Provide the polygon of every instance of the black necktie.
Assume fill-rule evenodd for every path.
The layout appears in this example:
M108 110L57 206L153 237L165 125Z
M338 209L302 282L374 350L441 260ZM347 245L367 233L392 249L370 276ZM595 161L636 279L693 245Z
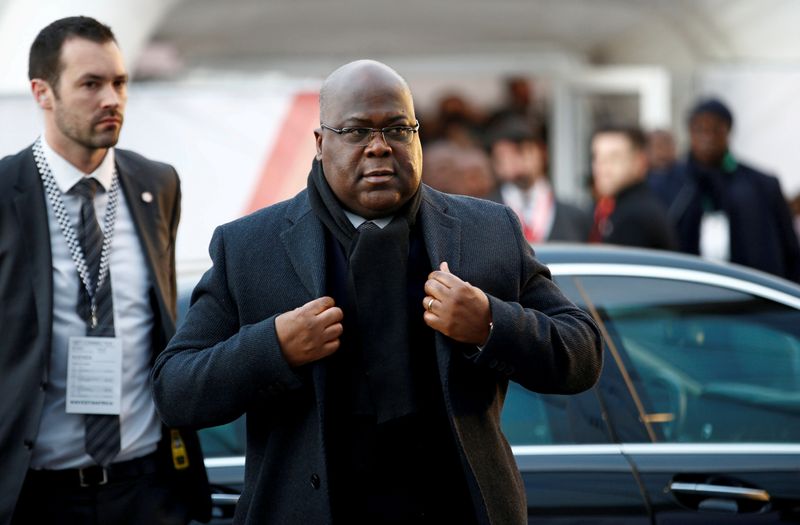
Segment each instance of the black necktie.
M100 184L94 179L85 177L71 190L81 198L81 220L78 234L90 276L91 286L96 287L98 278L104 237L96 216L93 200ZM87 453L101 466L108 466L120 450L120 424L118 415L86 414L85 445ZM90 298L83 286L79 287L78 313L87 323L87 336L104 337L111 337L115 335L114 328L111 280L108 272L100 288L95 290L96 322L92 322Z
M364 221L357 229L361 232L370 231L374 231L380 229L378 225L371 221Z

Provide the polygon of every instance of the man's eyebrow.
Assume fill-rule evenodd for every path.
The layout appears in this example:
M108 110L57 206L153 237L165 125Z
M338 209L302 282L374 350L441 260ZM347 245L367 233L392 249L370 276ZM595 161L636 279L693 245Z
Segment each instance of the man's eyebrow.
M118 80L122 79L127 81L129 77L127 73L124 74L114 75L107 77L103 75L95 73L85 73L78 78L78 81L84 81L91 80L100 81L105 80L109 78L113 80Z
M352 116L345 119L342 127L372 127L372 120L366 117L355 115L357 116ZM403 125L395 123L403 121L409 125L413 126L413 122L409 124L410 120L407 115L400 114L387 119L385 124L392 125Z

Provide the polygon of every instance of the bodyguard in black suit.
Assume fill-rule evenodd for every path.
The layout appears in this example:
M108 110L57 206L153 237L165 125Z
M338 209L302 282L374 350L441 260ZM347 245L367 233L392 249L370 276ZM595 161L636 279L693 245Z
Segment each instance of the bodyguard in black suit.
M90 18L74 17L56 21L41 32L31 48L30 75L33 95L44 114L44 134L30 147L0 161L0 465L0 523L127 523L146 524L187 523L192 517L208 520L211 499L195 432L166 428L156 416L147 379L153 360L174 333L176 290L175 267L175 237L180 214L180 184L174 168L130 152L114 149L121 128L127 94L127 75L111 29Z
M730 136L733 125L733 115L728 107L720 100L712 98L698 101L689 114L690 151L685 161L678 165L675 179L678 183L673 192L674 198L669 204L669 216L676 226L681 251L726 260L761 270L800 283L800 244L793 228L791 213L777 178L762 172L738 160L730 150ZM708 227L716 223L717 228Z
M646 137L639 128L626 126L605 126L596 130L592 137L592 172L594 188L598 198L594 213L594 221L589 241L654 249L672 250L678 248L674 230L667 219L666 208L646 183L647 159L645 151Z
M420 184L422 154L411 94L404 80L384 64L360 60L340 68L327 79L321 91L321 127L315 131L317 151L306 190L291 199L216 229L211 245L212 266L195 289L185 323L156 362L152 375L156 405L167 424L198 427L222 424L247 413L247 458L244 490L236 510L235 523L314 524L527 523L525 491L510 448L500 429L500 415L509 379L536 391L567 394L588 389L597 379L601 364L600 336L591 318L569 302L552 282L548 270L535 259L513 211L490 201L446 195Z

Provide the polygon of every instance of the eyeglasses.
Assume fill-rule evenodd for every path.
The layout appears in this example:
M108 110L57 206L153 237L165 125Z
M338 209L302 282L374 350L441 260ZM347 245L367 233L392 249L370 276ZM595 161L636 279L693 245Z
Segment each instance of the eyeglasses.
M375 133L380 133L387 144L392 143L406 145L411 143L415 133L419 132L420 124L417 120L415 126L392 126L381 128L357 127L346 127L338 129L321 123L321 127L337 133L346 143L355 146L365 146L371 142Z

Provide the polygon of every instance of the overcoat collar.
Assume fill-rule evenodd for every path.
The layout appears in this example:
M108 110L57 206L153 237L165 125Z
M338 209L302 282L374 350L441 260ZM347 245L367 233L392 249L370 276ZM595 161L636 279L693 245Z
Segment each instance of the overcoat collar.
M324 227L312 212L307 194L304 190L291 203L285 215L290 224L280 235L284 249L302 283L313 299L325 294L325 240ZM440 193L424 185L422 186L423 195L420 210L420 221L427 252L431 260L432 269L438 269L441 262L447 262L452 273L458 275L460 266L461 222L447 213L447 202Z
M307 193L303 191L289 205L286 214L289 225L280 235L281 241L288 257L311 300L326 295L325 238L324 227L314 214L308 201ZM431 264L431 270L438 269L441 262L447 262L451 272L458 276L461 264L461 221L448 213L448 204L446 198L439 192L423 185L422 190L423 194L420 206L420 223L426 248ZM436 349L439 371L443 384L447 389L447 377L452 349L452 341L437 332L436 337ZM325 378L324 367L315 365L313 375L317 392L324 392ZM321 395L317 398L320 414L325 413Z

